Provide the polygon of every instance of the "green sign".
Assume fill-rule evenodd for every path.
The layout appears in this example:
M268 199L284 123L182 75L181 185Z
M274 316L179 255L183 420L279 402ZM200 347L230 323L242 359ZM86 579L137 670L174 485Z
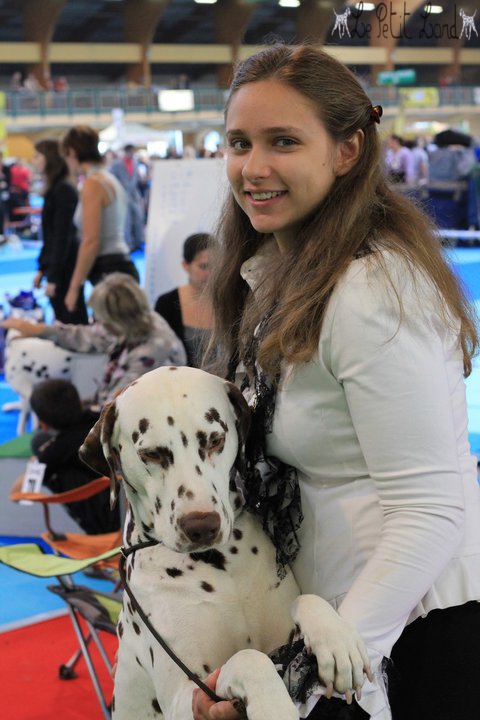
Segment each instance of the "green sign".
M416 81L416 73L415 69L400 69L402 70L388 71L384 71L377 74L377 85L404 85L412 83Z

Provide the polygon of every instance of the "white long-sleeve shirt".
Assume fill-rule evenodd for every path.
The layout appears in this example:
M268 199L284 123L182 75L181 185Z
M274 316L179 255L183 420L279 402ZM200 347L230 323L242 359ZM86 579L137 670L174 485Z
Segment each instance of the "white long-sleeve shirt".
M377 680L365 685L361 705L376 720L386 720L391 717L379 667L408 622L433 610L480 599L480 490L477 482L476 459L470 454L462 357L457 330L442 318L441 305L430 285L418 272L414 281L401 258L385 252L384 261L403 303L402 319L397 299L373 255L353 261L331 297L322 329L317 356L309 363L286 370L277 396L273 432L267 439L269 453L298 468L304 517L300 532L301 549L293 568L302 592L317 594L328 600L359 630L366 643ZM251 278L257 272L250 264Z

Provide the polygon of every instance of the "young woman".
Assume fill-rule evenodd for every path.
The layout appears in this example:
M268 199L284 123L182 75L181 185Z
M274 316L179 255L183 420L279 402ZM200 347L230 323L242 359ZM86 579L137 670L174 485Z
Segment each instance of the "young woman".
M429 220L385 183L377 127L382 109L373 106L352 72L315 46L272 46L239 65L226 107L227 170L231 188L220 227L219 260L214 269L213 288L216 351L224 374L244 363L254 409L250 461L267 457L278 471L266 481L260 462L246 479L247 501L261 512L281 551L290 532L287 554L302 591L326 597L342 617L356 628L366 644L374 677L363 685L361 699L340 709L341 717L405 720L450 720L478 715L480 608L480 501L475 458L470 454L463 375L468 375L477 338L471 310L445 260ZM230 703L214 704L198 690L193 693L194 718L238 718ZM272 520L271 509L297 476L304 518L302 522L295 491L290 491L290 528ZM312 695L302 709L302 717L334 717L324 705L343 700L319 701ZM382 668L389 676L388 694ZM207 680L215 687L216 673Z
M99 138L97 133L93 128L86 126L74 126L64 136L61 143L61 148L68 166L72 174L84 178L80 199L75 218L81 239L77 260L65 301L68 310L74 307L81 287L87 278L94 285L109 273L118 272L129 274L138 281L139 276L135 266L129 255L129 249L124 239L126 216L126 194L116 177L103 168L103 160L98 149Z
M42 225L43 244L38 260L38 271L34 278L34 287L39 288L44 277L46 279L45 294L49 297L56 319L61 322L77 324L85 324L89 321L83 294L83 286L79 286L75 307L71 311L66 307L64 301L76 263L78 244L77 232L73 219L78 200L77 190L69 179L69 172L65 161L60 153L59 142L55 139L43 139L36 143L32 163L36 171L43 177L45 185L44 202L41 219Z
M155 303L155 309L169 324L184 344L187 353L188 365L195 367L199 367L201 360L202 350L208 339L212 325L212 309L209 294L205 292L207 282L209 277L211 262L211 237L204 233L196 233L186 238L183 247L183 260L182 265L188 276L188 283L160 296Z
M146 295L133 278L123 273L112 273L94 288L89 299L89 304L93 311L95 322L86 326L73 325L34 323L21 319L9 318L0 323L3 328L18 330L23 336L48 338L63 348L74 351L106 353L108 357L103 380L90 404L92 409L100 410L106 402L113 400L120 390L145 373L157 367L165 365L185 365L186 358L183 346L166 321L150 309Z

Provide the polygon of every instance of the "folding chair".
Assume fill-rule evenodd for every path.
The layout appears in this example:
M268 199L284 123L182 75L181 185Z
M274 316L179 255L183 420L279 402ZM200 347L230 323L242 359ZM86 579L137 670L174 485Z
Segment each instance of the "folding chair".
M52 528L50 519L49 506L53 504L61 504L81 501L91 497L109 487L110 479L106 477L100 477L82 486L66 492L53 494L45 493L36 493L14 492L10 493L9 499L16 502L21 501L28 501L40 504L43 508L46 531L41 534L42 539L56 552L72 558L81 559L90 558L120 546L122 542L122 530L96 535L89 535L82 533L64 533L56 531ZM98 565L112 574L118 567L118 560L113 557Z
M81 571L96 563L109 561L120 554L120 546L96 556L85 559L75 559L62 557L52 554L45 554L40 546L32 543L4 546L0 548L0 562L13 569L41 578L56 578L58 583L47 588L63 599L66 604L81 649L65 664L60 666L59 675L61 679L75 678L74 667L79 658L83 656L105 720L110 720L111 716L110 704L104 696L89 648L89 644L92 638L109 673L112 667L99 635L99 631L115 634L118 616L121 609L121 597L112 593L104 593L75 583L72 577L74 573ZM88 633L81 627L80 618L86 623Z

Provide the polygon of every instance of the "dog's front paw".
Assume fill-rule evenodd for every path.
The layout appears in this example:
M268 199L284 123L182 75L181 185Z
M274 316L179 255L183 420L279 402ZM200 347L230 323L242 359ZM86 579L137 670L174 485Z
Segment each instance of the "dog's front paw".
M315 654L317 661L320 681L326 686L329 696L334 690L346 696L347 702L351 702L354 690L359 698L366 675L370 676L369 660L365 645L357 630L334 610L328 602L315 595L301 595L295 601L292 608L292 616L308 651Z
M216 690L219 695L227 699L235 699L244 705L248 720L298 720L299 715L286 689L273 664L266 654L250 649L246 649L238 652L223 665L217 681ZM240 710L242 705L236 705Z

